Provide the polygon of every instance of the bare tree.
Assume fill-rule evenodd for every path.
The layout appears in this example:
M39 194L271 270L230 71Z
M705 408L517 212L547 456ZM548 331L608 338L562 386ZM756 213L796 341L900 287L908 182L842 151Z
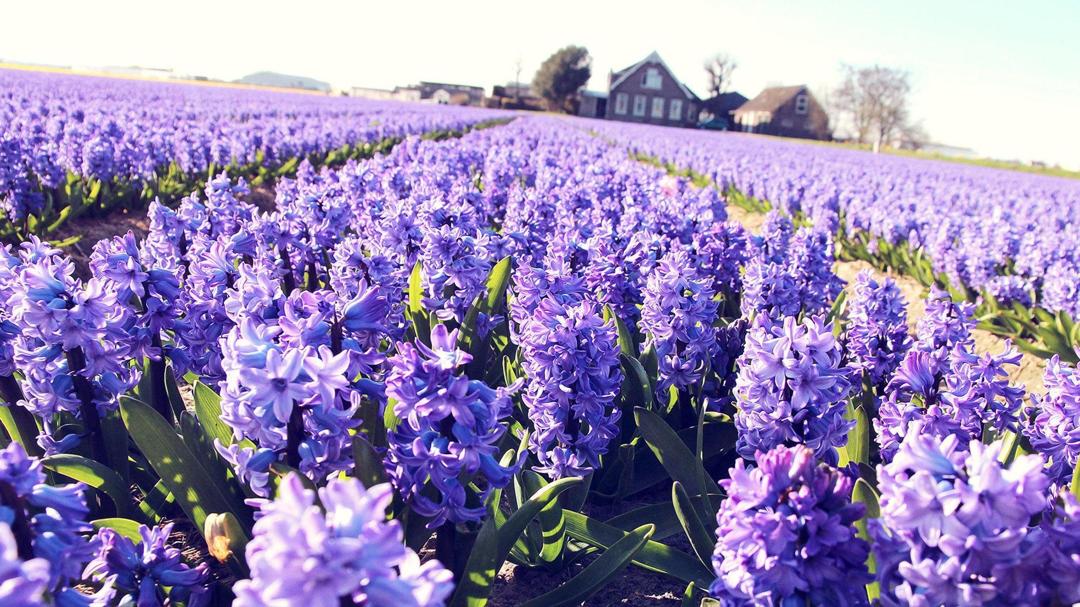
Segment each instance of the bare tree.
M733 58L726 54L722 53L718 53L705 61L704 68L708 77L708 90L711 96L715 97L729 90L732 75L737 66L737 64Z
M844 65L844 81L832 94L832 106L844 118L848 119L853 136L861 143L872 143L875 152L901 134L909 122L908 98L911 88L908 73L902 70L880 66L856 67Z

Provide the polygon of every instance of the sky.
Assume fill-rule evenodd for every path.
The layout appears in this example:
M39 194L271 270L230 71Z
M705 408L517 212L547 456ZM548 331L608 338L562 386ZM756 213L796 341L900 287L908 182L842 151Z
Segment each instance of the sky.
M426 80L490 86L514 80L518 63L527 82L545 58L560 47L574 43L588 48L594 61L590 89L606 90L608 71L632 65L655 49L679 78L700 95L707 91L703 60L719 51L734 57L738 64L732 81L734 89L751 98L770 84L808 84L814 91L828 91L839 82L842 64L895 66L911 73L911 111L935 142L971 148L983 155L1006 159L1039 160L1080 170L1080 1L914 0L901 1L827 0L804 2L769 0L669 0L652 2L583 0L437 2L425 0L362 1L190 0L168 4L154 0L1 0L0 5L0 60L91 66L137 64L226 79L264 70L313 77L343 88L351 86L391 87Z

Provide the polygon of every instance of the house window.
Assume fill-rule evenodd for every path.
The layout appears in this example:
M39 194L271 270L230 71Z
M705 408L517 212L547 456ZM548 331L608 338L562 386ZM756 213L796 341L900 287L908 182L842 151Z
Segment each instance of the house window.
M804 94L801 94L796 97L795 112L798 114L806 114L808 111L808 96Z
M615 114L624 115L627 113L629 96L627 93L620 92L616 94L615 101Z
M646 69L642 77L642 87L648 89L658 90L662 88L662 77L658 68L653 68L651 67Z
M646 97L643 95L634 95L633 116L641 117L645 116L646 112Z
M669 105L669 120L682 120L682 103L683 103L681 99L672 99Z
M655 97L652 99L651 116L653 118L663 118L664 114L664 98L660 97Z

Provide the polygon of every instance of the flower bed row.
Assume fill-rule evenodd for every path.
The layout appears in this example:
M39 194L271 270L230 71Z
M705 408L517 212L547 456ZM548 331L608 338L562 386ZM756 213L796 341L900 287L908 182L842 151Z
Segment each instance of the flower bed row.
M730 135L661 129L640 125L623 132L600 124L596 132L630 148L637 159L654 164L703 186L715 186L724 191L729 202L752 212L765 212L776 207L802 223L816 223L833 230L839 258L864 260L877 267L911 276L925 286L943 288L959 301L976 302L980 328L1013 340L1023 350L1047 358L1056 355L1071 362L1080 361L1080 329L1073 320L1080 311L1080 269L1074 247L1069 246L1080 207L1080 181L890 156Z
M171 204L222 171L258 182L292 174L303 159L318 164L339 164L350 158L359 159L387 149L406 136L426 134L430 136L458 134L481 122L507 119L505 113L471 108L372 101L316 95L6 70L0 70L0 125L0 210L4 211L0 236L8 239L51 234L67 219L84 212L104 213L115 207L143 207L157 197Z
M861 274L850 299L841 296L828 232L771 213L760 237L728 221L719 191L693 187L558 119L528 118L441 142L408 140L387 155L318 171L305 164L278 186L276 211L261 214L244 200L244 185L219 177L172 209L153 203L147 239L119 237L96 244L89 279L76 279L70 260L35 238L7 254L0 270L0 384L7 402L0 415L10 443L0 457L1 598L22 604L484 605L503 562L549 569L582 567L577 575L525 604L580 605L629 565L667 574L689 604L1018 604L1068 604L1080 600L1080 483L1076 474L1080 379L1075 367L1055 360L1047 367L1047 393L1027 395L1006 378L1016 354L974 355L972 307L935 291L913 336L896 285ZM604 521L593 515L601 503L620 513ZM640 505L618 508L631 495Z

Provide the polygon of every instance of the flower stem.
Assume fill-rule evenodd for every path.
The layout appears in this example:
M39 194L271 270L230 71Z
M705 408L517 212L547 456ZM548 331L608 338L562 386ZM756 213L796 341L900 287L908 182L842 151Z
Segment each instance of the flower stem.
M286 448L286 463L291 467L299 470L301 458L300 459L299 448L304 433L302 412L299 405L295 401L287 425Z
M80 346L66 352L69 372L72 378L76 395L80 402L80 412L84 427L89 437L92 456L95 460L104 464L108 464L107 457L101 423L97 408L93 401L93 393L91 384L82 373L86 365L85 354Z
M19 557L24 560L28 560L34 557L33 551L31 530L25 507L25 500L18 495L12 485L5 481L0 481L0 498L13 512L13 519L11 525L11 531L16 541Z

